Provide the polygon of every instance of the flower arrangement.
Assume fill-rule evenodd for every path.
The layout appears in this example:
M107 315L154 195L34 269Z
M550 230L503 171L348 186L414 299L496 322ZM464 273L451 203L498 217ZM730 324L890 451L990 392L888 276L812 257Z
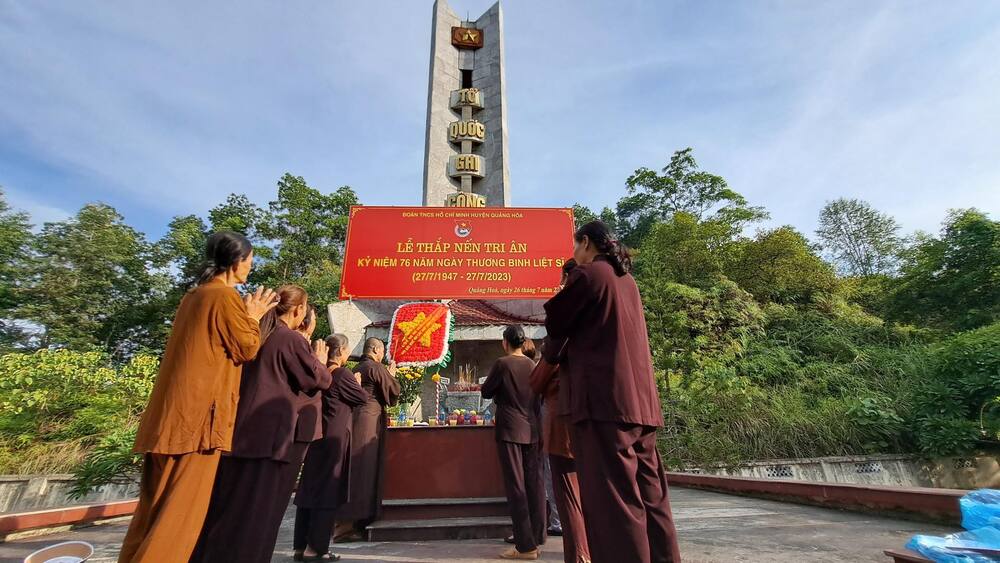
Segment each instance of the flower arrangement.
M435 365L446 365L450 358L449 343L451 339L454 319L450 309L447 304L435 302L416 302L404 304L397 308L393 315L390 327L390 336L387 348L390 358L400 366L428 367Z
M401 390L400 395L400 403L411 404L420 396L421 389L424 376L424 367L406 366L398 368L395 376L400 386Z

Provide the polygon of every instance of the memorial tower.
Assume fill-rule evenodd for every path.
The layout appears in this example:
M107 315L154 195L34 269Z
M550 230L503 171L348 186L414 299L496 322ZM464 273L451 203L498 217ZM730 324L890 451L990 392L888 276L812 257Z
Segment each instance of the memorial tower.
M503 38L503 18L499 2L474 21L464 21L450 8L445 0L436 0L433 9L430 56L423 184L423 206L507 207L510 203Z
M435 207L510 207L510 201L503 42L503 22L500 4L495 4L475 21L465 21L453 12L445 0L436 0L433 7L430 50L423 185L423 206ZM473 381L486 374L494 361L503 354L500 337L507 324L522 324L529 338L539 339L545 336L543 301L519 299L489 300L463 299L448 301L454 317L452 363L440 374L457 382L464 378ZM360 355L365 337L387 339L393 312L404 301L387 299L354 299L330 304L327 311L332 330L347 335L353 346L352 355ZM434 385L428 381L424 386L423 416L434 416Z

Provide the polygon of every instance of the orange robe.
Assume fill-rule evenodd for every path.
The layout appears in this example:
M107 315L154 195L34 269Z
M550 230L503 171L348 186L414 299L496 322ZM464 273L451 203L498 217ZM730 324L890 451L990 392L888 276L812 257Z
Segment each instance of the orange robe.
M238 293L220 281L214 280L195 288L182 299L152 393L138 430L134 451L145 455L140 488L140 501L125 538L118 563L158 562L187 562L196 543L207 511L220 453L230 449L238 400L241 364L256 357L260 342L259 323L248 316L245 306Z

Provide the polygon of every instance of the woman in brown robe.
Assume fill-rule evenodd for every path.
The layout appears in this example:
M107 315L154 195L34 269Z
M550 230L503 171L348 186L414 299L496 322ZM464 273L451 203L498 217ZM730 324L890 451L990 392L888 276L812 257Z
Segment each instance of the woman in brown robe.
M332 371L333 385L321 394L323 436L310 444L294 501L296 506L294 533L294 559L308 561L327 559L335 561L341 558L329 553L330 542L335 522L335 510L349 499L350 452L353 423L353 409L367 403L369 396L360 385L360 375L353 373L345 367L350 350L347 337L337 333L326 340L329 350L328 366Z
M382 474L382 448L386 422L385 408L397 404L401 388L394 376L395 366L386 367L381 362L385 355L384 343L375 338L369 338L365 343L362 360L354 369L354 374L360 374L362 387L369 395L368 401L354 412L351 446L351 471L349 500L337 510L338 531L350 528L355 536L360 535L368 524L377 519L380 512Z
M540 360L531 374L530 383L533 391L543 396L544 403L542 428L543 446L551 468L553 496L559 513L563 537L564 563L590 563L590 557L576 467L572 452L569 417L560 413L564 411L559 404L561 395L559 375L560 367L567 365L566 340L545 339ZM563 285L576 264L571 258L563 268Z
M664 423L655 381L642 302L631 272L631 260L628 250L612 237L606 225L596 220L581 227L575 234L574 258L579 265L571 272L565 287L545 304L547 333L554 339L568 339L567 352L569 363L560 375L560 392L568 392L567 404L573 426L571 433L590 550L594 563L615 563L622 561L641 563L681 561L668 496L667 483L656 447L656 430Z
M195 287L183 297L173 322L173 327L153 390L139 427L133 452L144 454L139 502L122 545L119 563L154 562L158 563L187 562L195 546L207 511L221 453L230 449L240 381L240 365L254 358L259 348L259 319L275 305L273 291L261 289L242 299L234 288L245 282L252 266L253 250L249 241L238 233L220 232L209 236L206 247L207 264Z
M495 434L513 528L514 546L500 554L500 558L530 560L539 559L539 547L546 542L547 517L540 451L540 400L532 391L529 380L535 364L522 353L526 339L522 327L512 324L503 332L503 349L508 354L496 361L481 388L482 397L493 400L496 405L496 421Z
M244 563L267 563L271 561L282 517L286 511L308 444L322 434L317 419L299 420L299 410L304 399L330 387L332 379L326 364L328 352L326 343L318 339L310 349L309 341L296 331L308 313L308 296L300 286L286 285L278 289L279 305L261 320L261 347L257 358L244 366L232 450L220 463L210 506L192 562L212 563L223 561L238 561Z

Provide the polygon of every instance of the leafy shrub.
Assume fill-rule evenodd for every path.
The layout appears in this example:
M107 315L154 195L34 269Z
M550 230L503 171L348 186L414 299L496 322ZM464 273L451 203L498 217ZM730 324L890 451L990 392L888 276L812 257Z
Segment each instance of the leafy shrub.
M1000 420L993 409L1000 399L1000 323L954 335L933 348L929 357L931 366L915 392L913 417L917 444L921 451L929 455L956 455L968 453L974 448L978 439L984 438L996 441L1000 436Z
M70 493L72 498L80 498L97 488L116 480L128 478L140 465L143 456L131 453L139 424L137 420L102 437L82 461L74 469L73 473L75 481Z
M108 436L119 436L133 426L146 404L158 366L158 358L140 353L123 365L113 365L105 353L96 351L42 350L32 353L11 353L0 356L0 466L6 472L17 473L40 472L70 472L96 444L102 444Z
M888 451L893 443L899 441L903 424L903 420L893 407L893 402L890 397L882 396L870 396L852 401L846 413L852 423L860 429L866 437L865 448L869 451L875 453Z

